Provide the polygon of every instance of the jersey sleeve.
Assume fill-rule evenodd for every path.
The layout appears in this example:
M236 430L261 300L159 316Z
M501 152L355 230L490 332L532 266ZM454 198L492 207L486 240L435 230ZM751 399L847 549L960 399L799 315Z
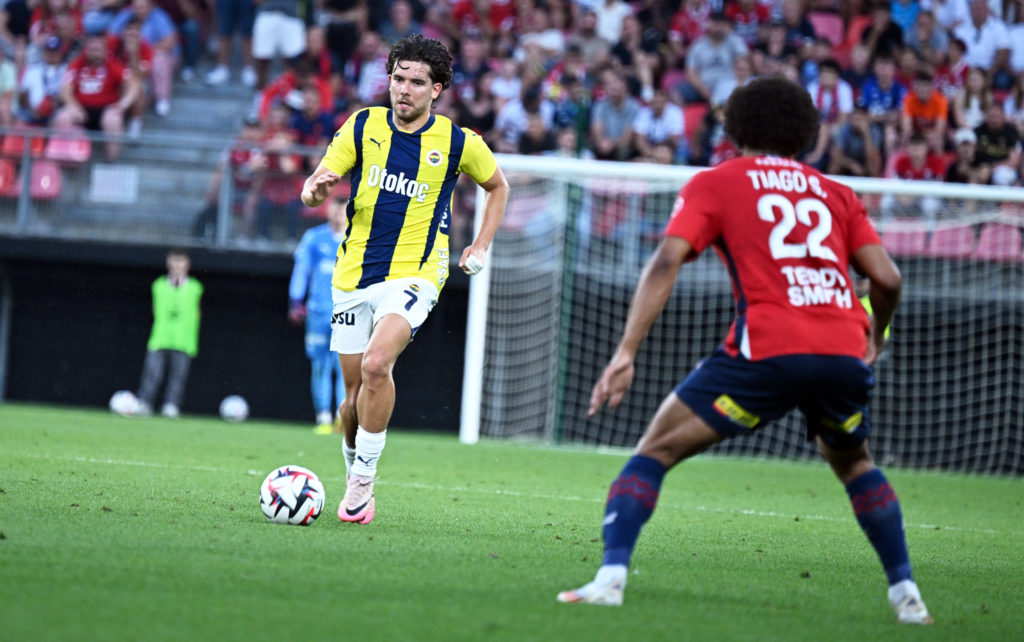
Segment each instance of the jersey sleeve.
M356 163L356 147L358 143L355 139L355 118L359 111L349 116L349 117L337 132L329 145L322 161L325 167L340 176L347 174Z
M850 257L862 247L874 244L881 244L881 240L869 218L863 204L857 196L851 191L848 195L851 216L848 237L848 249Z
M675 236L687 240L693 249L687 260L693 260L709 245L717 239L721 232L721 223L718 213L719 209L717 201L709 184L709 177L703 174L697 174L681 189L674 205L672 213L665 229L665 236Z
M478 184L486 181L493 176L497 168L497 164L493 154L482 138L471 130L462 128L466 136L465 145L459 165L459 171L468 175Z

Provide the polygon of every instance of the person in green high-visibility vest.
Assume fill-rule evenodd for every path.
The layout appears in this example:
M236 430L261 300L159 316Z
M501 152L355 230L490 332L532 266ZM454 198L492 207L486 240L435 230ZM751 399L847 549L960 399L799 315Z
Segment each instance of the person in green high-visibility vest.
M869 279L857 279L855 286L855 291L863 308L869 317L873 316L873 310L870 301L868 290L870 283ZM888 340L891 332L892 324L891 320L884 330L884 338Z
M204 287L194 278L189 276L190 261L186 251L173 248L166 257L168 274L155 280L152 285L153 314L154 320L150 335L135 407L130 414L145 416L151 414L166 370L167 380L161 412L165 417L176 418L179 414L191 362L197 353L200 321L200 302Z

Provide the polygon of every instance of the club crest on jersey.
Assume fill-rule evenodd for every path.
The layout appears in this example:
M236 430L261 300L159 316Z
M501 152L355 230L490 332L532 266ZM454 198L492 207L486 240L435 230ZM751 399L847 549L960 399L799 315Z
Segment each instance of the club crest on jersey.
M420 288L417 284L414 283L409 285L409 289L414 292L419 292Z
M430 166L435 167L439 166L443 161L443 156L440 151L435 149L428 152L426 156L426 161Z
M368 167L366 184L371 187L378 187L384 191L392 192L412 198L419 202L424 202L425 196L429 189L429 184L425 182L422 183L413 179L407 178L404 172L390 174L387 169L375 164Z

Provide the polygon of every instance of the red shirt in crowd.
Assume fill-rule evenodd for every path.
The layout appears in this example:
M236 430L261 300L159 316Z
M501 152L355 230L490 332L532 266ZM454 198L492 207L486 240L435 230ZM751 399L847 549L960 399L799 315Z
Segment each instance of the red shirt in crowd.
M493 29L497 31L506 33L512 31L517 26L517 9L514 0L490 0L487 19ZM473 0L451 0L451 15L454 22L465 30L466 27L482 27L482 18L477 11Z
M894 177L906 180L942 181L945 173L945 164L940 157L929 153L923 166L919 168L914 166L909 155L903 155L896 159L893 167Z
M107 48L110 58L119 62L127 68L131 68L128 53L124 45L123 39L112 34L107 36ZM143 75L148 75L152 69L153 51L152 47L144 41L139 41L139 64L140 70Z
M65 81L73 83L73 90L76 101L88 109L101 109L118 101L121 97L124 82L129 78L130 71L119 62L115 60L109 59L98 65L92 65L83 54L70 63L65 74Z
M730 273L737 313L722 346L731 355L741 354L754 361L793 353L864 357L869 321L854 292L848 269L850 257L863 246L881 243L863 206L851 189L829 179L811 167L790 159L771 156L741 157L695 175L680 191L664 234L686 239L694 249L690 261L708 246L713 246Z

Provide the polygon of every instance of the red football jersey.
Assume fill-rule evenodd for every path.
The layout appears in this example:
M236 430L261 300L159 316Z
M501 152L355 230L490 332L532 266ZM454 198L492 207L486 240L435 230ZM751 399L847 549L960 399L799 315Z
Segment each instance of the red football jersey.
M115 60L108 59L103 64L96 66L91 65L83 54L70 63L65 73L67 82L72 82L75 99L84 107L90 109L99 109L115 103L120 99L122 86L130 72L120 63Z
M722 345L730 355L742 354L752 361L790 354L814 354L864 357L867 345L868 317L858 300L848 272L849 257L862 246L881 243L860 201L849 188L829 179L811 167L790 159L768 156L736 158L696 175L681 189L664 234L684 238L693 246L692 260L709 245L713 245L731 275L737 314Z

